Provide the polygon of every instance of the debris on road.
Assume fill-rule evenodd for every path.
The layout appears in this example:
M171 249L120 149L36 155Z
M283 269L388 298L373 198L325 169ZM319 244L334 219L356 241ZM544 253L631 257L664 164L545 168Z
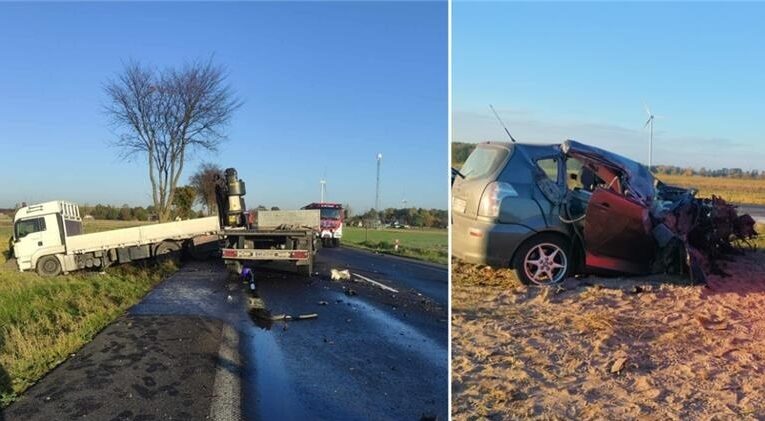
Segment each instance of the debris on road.
M325 306L329 304L328 303L327 301L319 301L318 304L319 305Z
M306 320L318 318L318 313L311 313L309 314L305 314L294 317L290 315L282 314L277 315L270 318L271 321L285 321L302 320Z
M338 281L346 280L350 280L351 279L351 275L349 270L345 270L331 269L331 280Z
M269 330L272 322L279 321L294 321L315 319L319 317L317 313L310 313L294 316L287 314L282 314L272 315L270 311L266 308L265 303L260 297L250 297L249 302L249 313L259 326Z
M357 295L357 292L353 289L349 288L345 290L345 295L349 296L353 296Z

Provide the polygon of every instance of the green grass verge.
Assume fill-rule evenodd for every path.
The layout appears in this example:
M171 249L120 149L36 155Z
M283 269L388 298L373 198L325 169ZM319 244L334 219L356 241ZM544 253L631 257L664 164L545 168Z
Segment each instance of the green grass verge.
M345 226L343 230L343 236L342 243L345 245L389 254L402 256L431 262L446 265L448 261L448 235L447 230L425 229L384 229L376 230ZM398 238L400 246L398 251L394 250L395 242Z
M89 341L101 330L144 296L147 292L175 269L171 264L153 269L127 265L107 269L105 274L86 272L53 278L42 278L33 273L21 273L4 263L11 229L10 221L0 220L0 279L0 405L5 408L20 394L49 371ZM95 221L85 224L86 233L136 225L136 223L108 221Z

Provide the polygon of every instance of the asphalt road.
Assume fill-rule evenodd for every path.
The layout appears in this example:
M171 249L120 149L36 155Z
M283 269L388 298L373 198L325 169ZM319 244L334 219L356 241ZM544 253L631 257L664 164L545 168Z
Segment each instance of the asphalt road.
M741 214L748 213L759 223L765 223L765 206L761 205L743 204L737 204L738 208L738 213Z
M215 262L192 262L161 284L130 311L28 391L2 415L7 419L240 419L395 419L448 418L448 320L447 311L448 287L446 267L344 248L320 250L316 267L317 274L308 279L274 268L256 268L257 293L267 310L258 314L299 316L314 313L317 317L309 320L269 322L253 317L246 283L228 281L224 266ZM365 281L330 281L330 269L346 269L397 290L386 290Z

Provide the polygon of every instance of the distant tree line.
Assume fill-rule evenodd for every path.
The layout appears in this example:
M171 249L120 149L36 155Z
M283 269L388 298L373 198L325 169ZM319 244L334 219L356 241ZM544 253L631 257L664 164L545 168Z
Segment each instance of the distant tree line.
M87 215L91 216L95 219L106 220L141 221L152 221L161 220L160 216L155 207L151 205L144 207L138 206L132 207L127 204L118 207L116 206L98 204L94 206L86 205L80 205L80 213L83 218ZM197 211L192 208L198 199L198 190L193 186L179 186L176 189L172 204L168 214L171 218L190 219L205 216L206 212L202 210Z
M379 211L371 209L362 214L348 217L347 223L352 226L358 226L360 222L364 226L374 226L380 223L388 225L396 222L401 225L408 225L413 227L432 228L446 228L448 225L448 213L446 210L436 209L412 208L389 208Z
M459 168L467 159L470 154L473 150L477 144L472 143L452 142L452 166Z
M722 177L746 179L765 179L765 170L745 170L738 168L709 169L704 167L698 169L690 167L681 167L669 165L653 165L652 172L659 175L679 175L692 176L715 177ZM476 145L475 143L452 142L452 166L458 168L465 162Z
M721 177L747 179L765 179L765 171L761 171L756 169L750 170L745 170L738 168L708 169L704 167L697 169L689 167L681 167L665 165L656 165L651 168L655 174L695 176L714 177Z
M150 205L145 207L139 206L130 206L126 204L119 206L96 204L98 205L80 205L80 212L82 217L89 216L99 220L147 221L157 221L158 217L156 212L154 206ZM191 219L204 216L202 211L196 211L192 209L186 210L177 209L172 213L173 217L178 217L182 219Z

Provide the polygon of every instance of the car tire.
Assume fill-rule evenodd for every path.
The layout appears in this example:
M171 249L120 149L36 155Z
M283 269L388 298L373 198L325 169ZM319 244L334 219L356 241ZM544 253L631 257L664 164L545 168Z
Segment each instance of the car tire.
M336 247L335 248L340 246L340 240L339 238L336 238L332 239L332 247Z
M562 236L548 233L544 233L535 236L525 242L517 249L513 263L517 275L520 281L527 285L535 285L544 286L553 285L562 281L571 273L574 262L570 249L569 242Z
M48 255L50 256L45 256L39 259L37 263L36 271L40 276L45 277L54 277L60 275L62 270L61 265L57 257L52 255Z

